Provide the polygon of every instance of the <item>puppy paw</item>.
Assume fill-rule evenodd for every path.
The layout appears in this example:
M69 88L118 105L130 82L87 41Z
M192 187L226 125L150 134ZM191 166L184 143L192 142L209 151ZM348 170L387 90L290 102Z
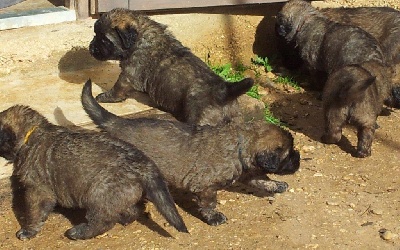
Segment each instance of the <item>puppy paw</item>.
M87 225L83 223L81 224L80 224L67 230L65 234L69 239L73 240L84 239L86 238L84 234L87 228Z
M286 182L276 181L275 180L276 189L275 187L274 193L281 193L286 192L289 186Z
M251 180L248 184L256 188L268 193L281 193L285 192L288 188L289 185L285 182L272 180L268 179L269 180L257 179L253 179L255 180Z
M205 221L208 225L217 226L225 223L227 220L226 216L223 213L212 210L207 213L203 213L203 216Z
M16 237L20 240L25 240L30 239L34 237L35 237L38 232L34 230L29 230L21 228L16 234Z
M356 151L355 155L354 156L358 158L363 158L371 156L371 152L369 151Z

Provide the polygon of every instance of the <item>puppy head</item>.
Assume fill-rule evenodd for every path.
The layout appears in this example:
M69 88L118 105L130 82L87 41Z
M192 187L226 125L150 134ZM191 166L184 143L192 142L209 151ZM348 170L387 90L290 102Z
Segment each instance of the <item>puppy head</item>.
M276 33L280 36L285 38L288 41L292 41L297 33L299 32L307 18L311 15L317 13L316 9L312 7L310 3L305 1L299 0L292 0L286 3L278 14L277 17L275 28Z
M37 112L30 108L26 106L20 105L15 105L1 112L0 113L0 156L5 158L8 160L12 160L21 145L25 144L27 140L35 128L48 124L49 124L47 120Z
M299 169L300 161L300 155L298 151L294 149L293 138L289 132L275 125L263 123L261 126L253 126L252 130L254 134L249 143L249 163L256 168L260 169L265 173L282 174L291 174L295 172Z
M114 9L104 14L95 22L94 29L95 35L89 46L90 53L98 60L126 60L132 52L138 36L138 27L140 20L145 17L139 15L132 11L125 9Z

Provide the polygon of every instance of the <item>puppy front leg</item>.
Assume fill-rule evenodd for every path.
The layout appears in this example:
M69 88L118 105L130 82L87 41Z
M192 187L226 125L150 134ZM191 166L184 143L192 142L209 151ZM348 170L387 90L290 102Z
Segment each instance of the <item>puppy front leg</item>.
M200 208L200 212L203 219L206 223L210 225L215 226L225 223L227 219L224 214L216 210L217 198L217 191L213 189L209 189L197 194L196 193L197 198L197 202Z
M112 103L121 102L125 100L129 97L130 92L134 90L132 84L129 79L121 74L118 79L117 81L112 88L108 91L100 94L96 96L96 100L99 102L106 103Z
M281 193L285 192L288 188L288 184L285 182L272 180L267 177L266 178L262 177L257 177L249 180L248 179L247 185L251 186L251 187L270 193Z
M371 149L375 131L375 126L371 126L367 127L362 127L358 129L358 135L357 133L358 138L357 151L355 156L361 158L367 157L371 155Z
M49 214L54 208L56 204L56 200L54 198L50 193L40 190L33 188L28 188L25 195L27 212L26 211L24 226L16 233L17 239L24 240L32 238L39 232L47 219Z

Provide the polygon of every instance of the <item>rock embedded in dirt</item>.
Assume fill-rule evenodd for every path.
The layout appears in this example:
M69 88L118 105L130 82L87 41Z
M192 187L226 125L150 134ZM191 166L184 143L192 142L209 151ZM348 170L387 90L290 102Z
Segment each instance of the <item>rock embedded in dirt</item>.
M384 229L380 229L382 230L379 230L380 237L385 240L390 241L394 240L394 239L398 238L398 234L396 234L390 231L391 230Z

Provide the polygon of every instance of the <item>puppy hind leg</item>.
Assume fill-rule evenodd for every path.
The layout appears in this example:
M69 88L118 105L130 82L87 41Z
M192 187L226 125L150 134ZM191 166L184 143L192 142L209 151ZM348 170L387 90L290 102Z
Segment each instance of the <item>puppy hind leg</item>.
M140 203L133 205L125 211L121 213L119 222L120 224L125 226L131 223L137 219L141 214L143 214L145 209L144 202L140 202Z
M206 223L210 225L215 226L225 223L227 219L224 214L216 210L217 198L217 191L212 189L209 189L197 194L196 193L197 198L197 202L200 208L199 210L203 219Z
M359 126L357 135L358 139L357 149L356 154L355 156L361 158L367 157L371 155L371 149L375 131L375 126L369 126L367 127L360 127Z
M17 239L24 240L32 238L39 232L47 219L49 214L54 208L56 204L56 201L53 196L49 193L36 189L30 188L26 190L26 198L27 214L25 215L25 219L23 227L16 233Z
M102 234L113 228L118 220L117 216L104 213L101 209L93 209L87 211L86 217L89 223L82 223L71 228L66 231L65 235L70 239L74 240L83 239L81 240L92 238Z

